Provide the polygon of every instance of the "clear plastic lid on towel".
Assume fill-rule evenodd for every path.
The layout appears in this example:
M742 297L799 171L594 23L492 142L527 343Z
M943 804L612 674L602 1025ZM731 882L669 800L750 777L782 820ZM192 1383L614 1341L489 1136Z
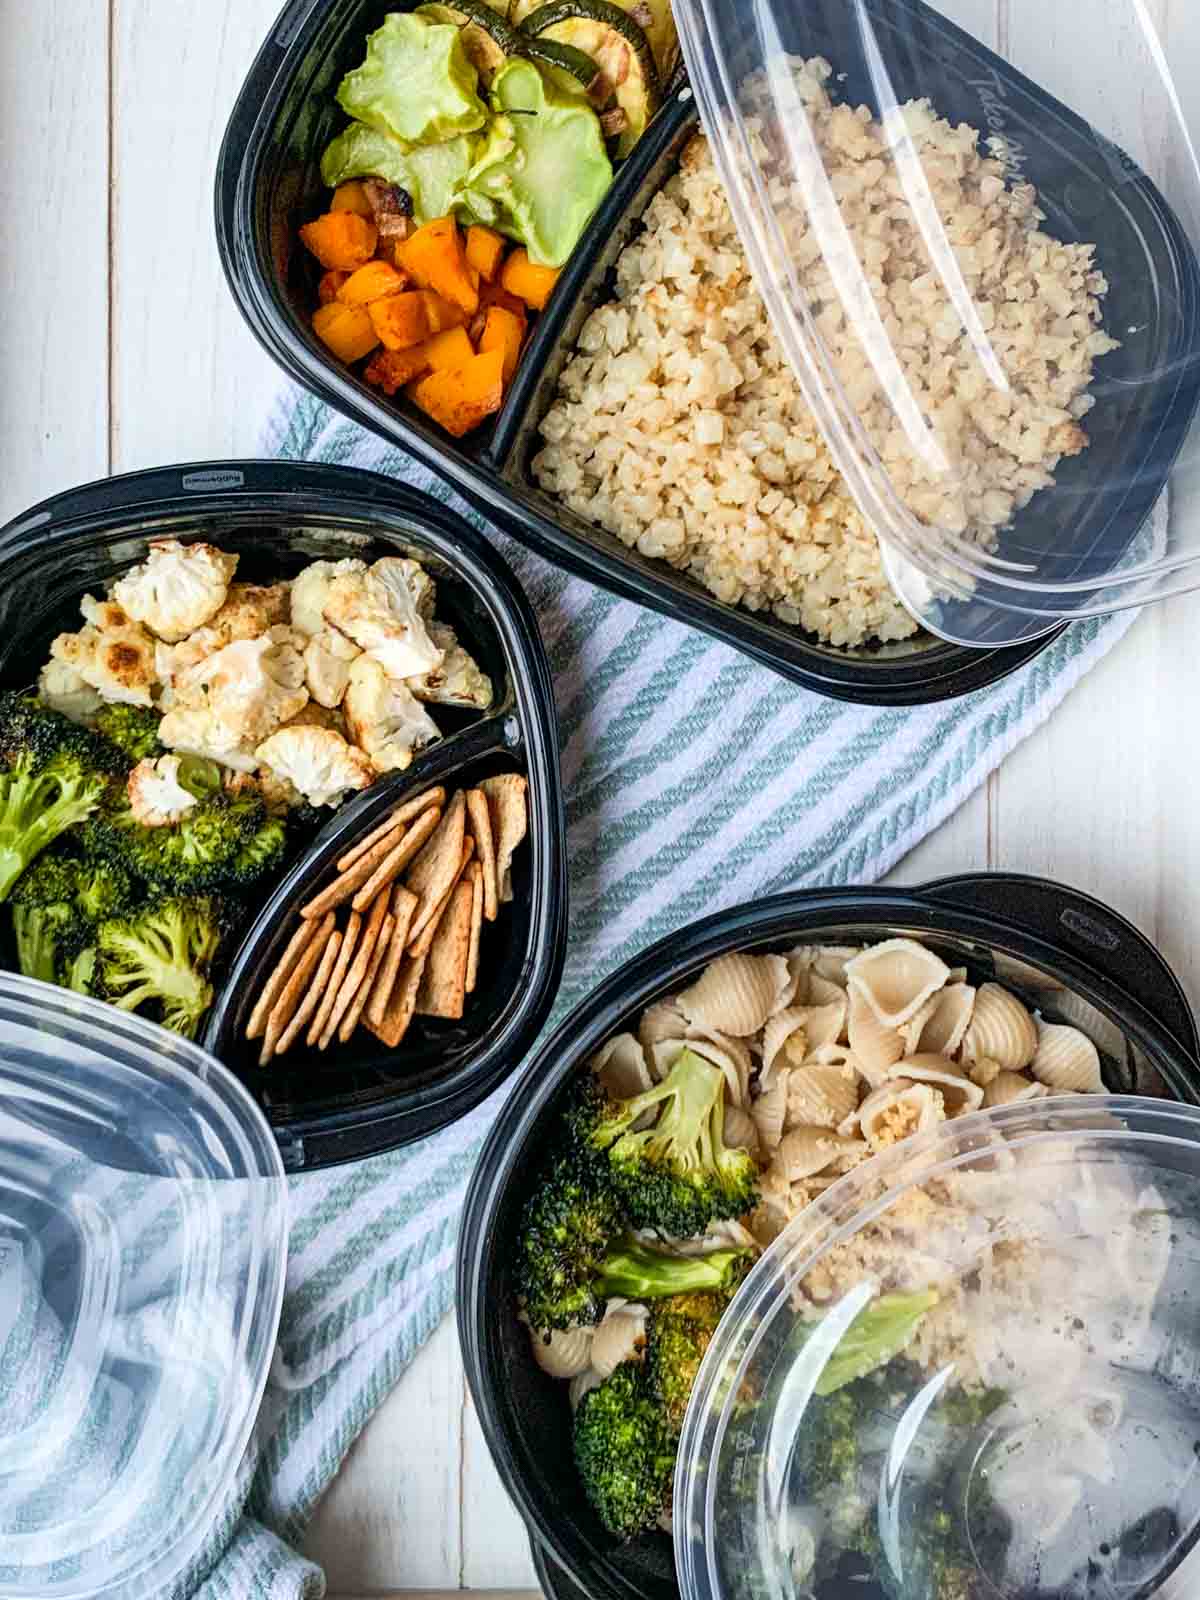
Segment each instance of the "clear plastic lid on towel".
M8 1600L117 1594L128 1600L171 1593L232 1503L277 1334L286 1256L287 1195L277 1148L261 1114L237 1081L205 1052L147 1022L57 988L0 975L0 1592Z
M1200 1110L1146 1099L1074 1097L1014 1105L956 1120L854 1170L803 1211L760 1261L721 1324L698 1377L680 1448L675 1489L675 1549L683 1595L692 1600L1190 1600L1200 1584Z
M1067 618L1110 611L1200 585L1200 157L1200 8L1134 0L1103 0L1083 9L1065 0L816 0L673 0L690 78L737 223L778 338L854 498L882 542L889 575L910 608L933 631L966 644L991 646L1033 637Z

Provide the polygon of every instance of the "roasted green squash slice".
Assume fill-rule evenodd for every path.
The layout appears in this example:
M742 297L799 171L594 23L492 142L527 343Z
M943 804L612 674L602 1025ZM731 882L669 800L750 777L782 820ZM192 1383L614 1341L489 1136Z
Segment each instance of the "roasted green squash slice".
M679 60L679 47L678 36L669 0L613 0L642 30L651 49L660 82L665 85ZM544 4L544 0L513 0L508 16L510 23L517 26L523 26L527 18Z
M611 87L598 64L582 51L543 37L522 34L521 53L534 62L565 90L581 93L590 97L595 94L601 97L598 103L601 107L608 104L612 97Z
M616 154L622 158L629 154L660 104L661 96L658 74L645 33L625 10L607 0L552 0L526 16L520 31L581 51L597 63L607 80L624 125L616 130ZM602 97L594 87L590 94L594 102Z
M500 14L483 0L454 0L454 5L438 0L431 0L416 7L416 14L434 23L449 24L459 27L465 54L477 70L482 86L489 86L496 74L510 57L520 52L521 39Z

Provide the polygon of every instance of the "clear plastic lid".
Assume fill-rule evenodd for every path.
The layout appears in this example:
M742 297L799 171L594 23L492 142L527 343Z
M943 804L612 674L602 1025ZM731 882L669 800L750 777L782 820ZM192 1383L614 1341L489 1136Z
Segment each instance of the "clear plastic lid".
M963 1118L855 1169L799 1216L756 1266L721 1325L700 1371L680 1446L675 1491L675 1550L684 1600L1193 1600L1200 1588L1200 1110L1145 1099L1073 1097L1015 1105Z
M856 503L882 541L889 576L910 608L931 630L969 645L994 645L1035 637L1065 618L1112 611L1200 584L1200 263L1200 7L1143 0L1106 0L1082 10L1064 0L818 0L786 6L767 0L673 0L691 84L774 330Z
M41 984L0 974L0 1593L8 1600L119 1594L126 1600L165 1594L198 1554L232 1494L267 1375L279 1319L286 1252L286 1185L270 1128L236 1079L204 1052L147 1022Z

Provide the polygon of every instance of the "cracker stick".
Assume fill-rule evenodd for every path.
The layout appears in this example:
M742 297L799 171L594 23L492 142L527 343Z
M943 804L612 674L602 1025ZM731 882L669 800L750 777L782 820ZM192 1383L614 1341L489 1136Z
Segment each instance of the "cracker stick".
M422 848L438 826L440 812L428 810L418 817L388 853L381 859L372 875L355 894L352 903L353 909L361 912L374 901L376 895L394 880Z
M403 963L382 1025L371 1028L386 1046L393 1050L400 1044L412 1020L417 993L425 965L425 958L408 957Z
M412 915L417 903L417 897L401 885L394 885L392 893L393 930L391 939L366 1006L364 1015L367 1026L381 1026L399 972Z
M389 913L383 919L367 968L338 1030L338 1038L341 1043L348 1043L358 1024L393 936L395 927L395 918ZM386 905L388 896L383 898Z
M467 965L469 956L471 912L474 896L473 884L460 881L453 891L448 909L440 920L437 932L431 944L415 1007L416 1013L456 1020L463 1016Z
M470 863L467 875L472 887L471 925L465 988L468 994L473 992L477 982L479 953L484 912L484 896L483 869L477 860Z
M421 933L414 940L410 931L409 952L416 956L426 956L441 920L450 902L451 896L474 851L474 841L469 837L464 840L458 869L445 895L430 917Z
M363 925L360 942L344 978L318 1043L318 1049L323 1051L327 1048L352 1002L370 966L372 956L391 897L385 890L372 905Z
M331 912L321 922L313 939L309 942L269 1015L258 1064L263 1067L276 1051L279 1039L299 1004L306 984L321 958L326 944L334 928L334 918Z
M528 781L520 774L506 773L483 780L479 786L488 796L493 828L496 868L500 899L506 902L512 900L511 863L514 852L526 834L528 822L526 793Z
M342 938L338 959L329 979L326 989L306 1037L306 1043L311 1046L316 1045L324 1032L347 970L361 935L362 919L357 913L351 913Z
M308 986L300 1005L284 1030L276 1047L276 1055L284 1055L300 1034L301 1029L317 1008L337 959L342 942L342 934L335 929L327 940L316 975Z
M498 883L496 858L488 798L483 789L471 789L466 796L466 805L472 833L476 843L476 857L482 871L484 914L488 921L495 921L498 905Z
M316 935L319 923L303 919L289 942L279 963L268 979L252 1011L245 1033L246 1039L251 1040L261 1035L265 1030L269 1014L311 939Z
M409 936L410 947L423 930L457 878L465 834L465 798L461 791L453 796L437 828L413 863L406 876L406 886L421 898Z
M339 858L336 864L339 872L346 871L378 840L432 807L441 807L445 799L444 787L436 786L394 808L378 826L355 844L346 854Z
M301 917L319 917L352 897L360 886L368 880L378 864L388 853L392 846L392 841L385 837L372 846L347 872L338 874L329 884L301 909Z

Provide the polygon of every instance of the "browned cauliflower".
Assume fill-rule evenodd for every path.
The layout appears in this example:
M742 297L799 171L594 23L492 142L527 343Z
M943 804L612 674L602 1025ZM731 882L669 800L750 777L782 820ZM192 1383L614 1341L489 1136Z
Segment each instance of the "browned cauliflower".
M440 732L426 710L404 683L390 679L378 661L369 655L361 655L350 667L350 680L343 706L350 737L369 757L376 772L403 770L410 765L415 751L437 740Z
M155 663L155 642L149 633L112 601L101 602L85 595L81 607L87 623L79 632L58 635L51 645L51 660L62 664L98 692L104 701L150 706L158 679Z
M310 726L296 726L279 730L259 745L255 753L258 761L278 779L290 783L314 806L335 806L350 792L368 787L376 776L374 767L365 755L332 730Z
M318 634L326 627L324 608L332 581L337 578L365 574L367 567L364 561L351 558L336 562L318 561L305 568L293 581L291 588L291 625L307 636Z
M324 618L377 660L391 679L400 680L423 674L441 665L442 653L429 635L426 615L433 602L434 587L431 579L416 562L398 556L379 559L368 571L340 575L331 579L324 606Z
M196 805L196 796L180 783L180 756L173 754L140 761L129 774L127 785L130 808L135 819L144 826L153 827L175 823Z
M113 585L112 598L136 621L141 622L163 641L178 642L211 620L222 607L239 558L205 543L184 544L171 539L152 541L147 559L132 569Z

